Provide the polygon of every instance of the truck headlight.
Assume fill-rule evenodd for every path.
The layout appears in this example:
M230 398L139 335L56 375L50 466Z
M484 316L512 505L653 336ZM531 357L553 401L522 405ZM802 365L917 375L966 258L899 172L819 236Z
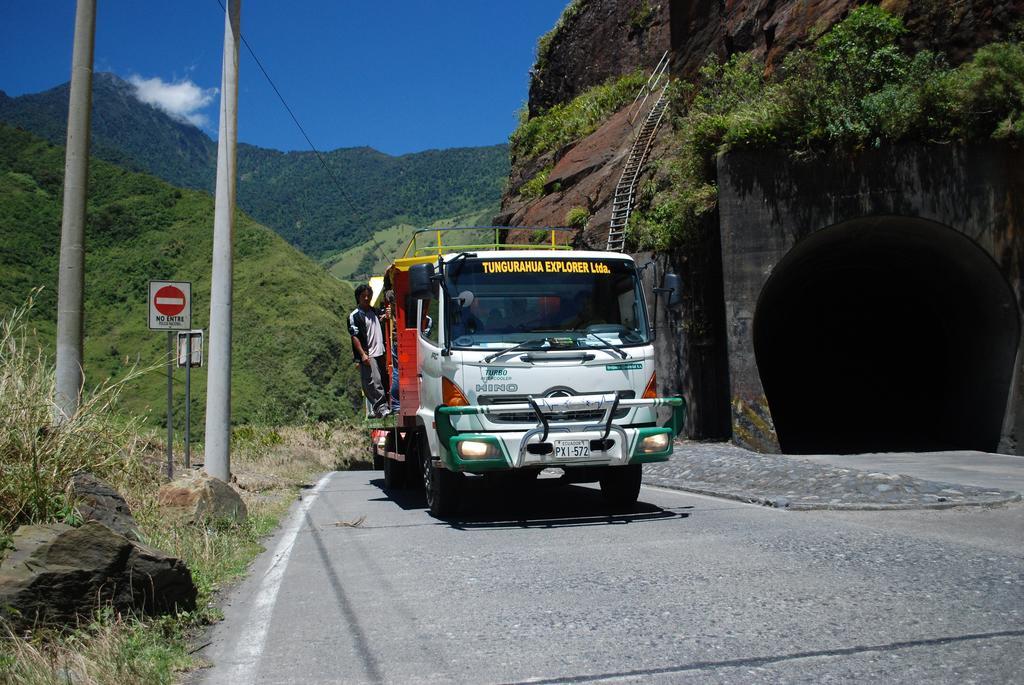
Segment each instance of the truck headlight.
M457 449L460 457L467 459L480 459L491 458L499 456L498 450L496 446L489 442L474 440L462 440L457 443Z
M659 433L644 437L639 446L639 453L648 454L663 452L668 448L671 436L667 433Z

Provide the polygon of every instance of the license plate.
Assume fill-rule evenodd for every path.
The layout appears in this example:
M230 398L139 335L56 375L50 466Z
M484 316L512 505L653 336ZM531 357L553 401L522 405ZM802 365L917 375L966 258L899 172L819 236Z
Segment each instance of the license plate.
M582 458L587 458L591 456L590 444L588 440L563 440L554 442L554 457L559 458L573 459Z

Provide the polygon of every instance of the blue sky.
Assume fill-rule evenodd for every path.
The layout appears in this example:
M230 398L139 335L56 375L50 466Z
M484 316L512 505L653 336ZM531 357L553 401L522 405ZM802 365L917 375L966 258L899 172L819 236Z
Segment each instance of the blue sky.
M537 39L554 26L568 0L395 0L386 3L363 0L242 0L241 31L316 146L322 150L367 145L392 155L438 148L504 143L517 122L516 113L526 100ZM199 125L215 138L225 17L218 0L98 0L94 71L110 71L137 84L140 96ZM0 88L12 96L46 90L69 80L75 9L74 0L0 0ZM240 64L239 141L282 150L305 150L309 147L243 45Z

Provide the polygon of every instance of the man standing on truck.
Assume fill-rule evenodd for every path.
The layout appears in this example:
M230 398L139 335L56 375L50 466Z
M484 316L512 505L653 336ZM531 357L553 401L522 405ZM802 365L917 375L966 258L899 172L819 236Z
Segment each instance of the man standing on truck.
M352 341L354 360L359 366L363 391L371 407L371 414L378 418L385 417L391 413L390 400L390 380L387 373L383 332L381 322L390 319L390 305L380 314L371 306L372 290L368 284L361 284L355 290L356 307L348 316L348 326Z

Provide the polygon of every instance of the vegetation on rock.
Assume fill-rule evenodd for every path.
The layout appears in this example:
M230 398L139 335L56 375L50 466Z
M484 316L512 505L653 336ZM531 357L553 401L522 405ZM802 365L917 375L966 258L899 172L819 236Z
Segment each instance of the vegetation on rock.
M640 33L647 29L653 21L656 15L656 8L651 6L647 0L641 0L640 4L636 6L630 14L629 21L629 28L632 33Z
M545 193L544 189L547 184L548 178L553 168L553 165L548 165L523 184L518 190L519 195L528 200L537 199L543 196Z
M582 229L586 227L591 217L590 211L586 208L581 206L574 206L567 211L564 220L564 225Z
M548 54L552 43L558 34L577 16L581 13L589 0L572 0L565 8L555 26L538 40L535 63L533 69L535 73L543 70L547 64Z
M525 160L535 158L550 152L555 152L593 132L614 113L633 100L640 89L647 81L647 77L638 71L587 90L568 103L554 106L542 115L529 118L525 109L521 112L519 127L510 135L510 152L513 166Z
M631 218L629 240L636 247L660 249L683 245L699 236L702 217L716 207L717 189L714 183L714 158L720 152L743 147L772 148L799 156L844 153L899 142L952 142L994 138L1017 142L1024 140L1024 46L1019 42L996 43L980 48L971 60L955 68L948 67L939 55L925 50L911 55L899 46L905 29L901 21L875 5L863 5L815 41L813 48L790 53L780 71L768 78L762 62L746 52L733 55L725 64L711 59L700 72L699 85L674 84L676 154L664 165L655 188L645 194Z
M18 525L55 522L78 523L66 487L75 471L85 470L117 486L151 480L138 458L145 446L135 440L141 421L116 417L112 410L126 383L138 376L141 370L135 369L116 382L104 382L87 394L77 415L61 426L52 426L55 379L53 370L28 323L32 302L15 309L0 321L0 549Z

